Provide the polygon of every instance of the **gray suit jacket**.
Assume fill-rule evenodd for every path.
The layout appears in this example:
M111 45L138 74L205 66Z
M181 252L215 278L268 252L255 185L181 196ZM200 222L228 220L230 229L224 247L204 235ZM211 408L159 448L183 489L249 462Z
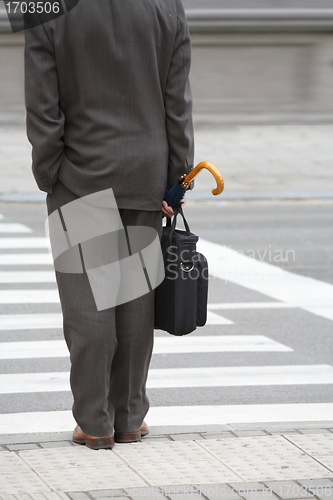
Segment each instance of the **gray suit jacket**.
M193 164L192 96L189 81L191 50L189 33L184 10L180 0L80 0L78 5L61 17L25 31L25 82L28 138L33 147L33 173L40 189L51 194L57 179L78 197L113 187L119 208L150 210L160 210L164 192L173 185L183 173L189 172Z

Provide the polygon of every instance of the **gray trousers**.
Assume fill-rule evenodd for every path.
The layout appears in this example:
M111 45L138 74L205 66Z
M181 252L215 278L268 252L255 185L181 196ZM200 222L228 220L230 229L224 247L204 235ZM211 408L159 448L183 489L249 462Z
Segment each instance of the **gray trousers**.
M117 432L130 432L139 428L149 408L149 403L146 393L146 383L153 346L154 318L154 290L133 301L100 311L97 310L87 274L68 274L55 271L63 316L64 335L70 354L71 367L70 382L74 400L73 409L73 416L84 432L91 435L102 436L113 434L113 429ZM162 225L162 212L125 209L118 209L124 226L148 226L154 228L161 237ZM47 194L47 207L49 216L54 210L78 198L58 180L51 196Z

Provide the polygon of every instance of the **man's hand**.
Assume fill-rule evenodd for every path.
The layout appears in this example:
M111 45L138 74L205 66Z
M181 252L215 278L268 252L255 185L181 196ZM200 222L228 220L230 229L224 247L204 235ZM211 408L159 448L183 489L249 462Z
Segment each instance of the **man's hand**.
M175 214L173 208L168 205L166 201L163 201L162 210L163 216L165 216L169 218L172 218ZM185 194L182 200L181 199L181 204L184 205L186 204L186 197Z
M162 210L163 215L169 218L172 218L175 214L174 215L174 210L168 205L166 201L163 201Z

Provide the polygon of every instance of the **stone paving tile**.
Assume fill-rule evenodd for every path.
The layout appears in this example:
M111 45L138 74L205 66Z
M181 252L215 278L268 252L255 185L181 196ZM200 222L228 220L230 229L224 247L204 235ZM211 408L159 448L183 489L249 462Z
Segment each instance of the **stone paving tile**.
M219 439L230 438L234 438L235 436L236 435L231 432L223 432L219 433L215 433L211 434L207 433L202 434L202 437L205 439Z
M150 435L143 438L143 442L166 442L171 441L170 437L168 436L150 436Z
M168 497L171 500L203 500L203 497L198 493L187 493L185 494L169 494Z
M163 435L166 436L170 436L170 434L189 434L196 433L200 434L205 433L216 433L228 431L233 431L232 425L224 424L213 424L211 425L200 425L178 426L169 426L151 427L150 430L149 436L159 436ZM333 426L333 422L331 426Z
M193 484L189 484L183 483L185 484L177 485L163 485L158 487L158 490L159 489L169 496L170 494L177 495L175 494L182 495L192 493L197 493L198 491L198 485Z
M236 436L238 437L257 436L267 436L267 432L260 430L251 430L253 431L247 430L243 430L245 431L235 431Z
M233 440L206 440L200 441L200 445L237 474L246 481L257 481L290 480L301 477L330 477L330 473L326 468L304 453L282 436L259 436L257 437L250 437L240 438ZM301 438L306 437L301 435L294 438Z
M72 438L72 433L66 432L60 432L58 433L52 433L28 434L26 435L18 434L7 436L0 436L0 444L17 444L34 443L54 441L55 442L68 440L69 442Z
M197 487L200 492L209 500L241 500L241 498L231 487L226 484L212 484L210 485L198 485Z
M67 441L61 441L57 442L40 442L39 445L43 448L58 448L69 447L73 447L73 445L71 442Z
M309 435L302 435L288 436L288 440L306 452L312 455L318 456L333 455L333 435L329 434L313 434Z
M329 455L323 456L316 455L316 460L322 464L331 471L331 472L333 476L333 455Z
M298 484L299 483L307 489L312 492L315 492L318 488L322 489L326 487L331 488L329 487L333 487L333 480L331 480L327 478L322 478L320 479L313 479L297 480Z
M298 480L302 487L308 490L321 500L327 500L325 499L333 500L333 475L332 480L326 479L318 479L302 480Z
M136 463L134 467L137 473L149 484L157 486L162 483L172 485L192 484L223 483L237 480L239 476L219 461L213 458L209 460L172 463L153 463Z
M38 445L34 443L29 443L31 444L21 444L11 445L7 445L8 450L11 451L28 450L35 449L39 449L39 447Z
M298 430L294 430L292 429L288 430L284 429L285 430L279 430L275 431L269 430L271 431L266 431L270 434L273 435L277 434L278 435L298 435L300 434Z
M282 481L280 482L265 482L266 486L269 488L280 497L284 500L295 499L300 498L313 498L312 493L308 492L304 486L303 487L298 484L294 481Z
M89 500L89 497L85 494L87 493L79 492L72 492L67 495L73 500Z
M106 498L110 498L118 500L131 500L133 499L129 496L122 495L120 496L114 496L104 497Z
M88 495L94 499L103 499L108 498L119 497L124 495L124 490L122 489L116 489L114 490L104 490L88 491Z
M198 440L203 439L201 435L199 434L173 434L169 436L175 441L183 441Z
M1 477L1 494L33 493L51 491L51 489L32 471L28 467L27 469L23 468L20 470L17 468L11 471L5 470L7 471L2 470Z
M114 498L118 500L133 500L132 497L130 497L126 495L127 496L123 495L122 496L110 497L107 498Z
M267 500L265 499L273 500L277 500L278 497L270 490L266 489L266 490L243 492L242 495L246 500Z
M69 498L65 493L59 492L53 492L49 491L51 492L39 492L35 493L31 492L29 494L25 493L17 494L13 495L11 494L5 495L1 495L0 493L0 500L69 500Z
M19 457L16 453L8 451L4 451L4 452L0 454L0 471L3 473L7 472L15 474L19 474L23 471L31 471L30 467Z
M333 420L331 421L318 421L304 422L300 421L286 422L278 422L274 423L270 422L265 422L258 424L254 424L230 423L231 430L251 430L264 429L270 432L270 430L280 430L281 428L286 429L293 429L297 430L300 428L304 429L319 428L333 428Z
M331 433L328 429L324 428L315 428L307 429L309 428L303 429L304 428L299 428L298 431L303 434L331 434Z
M88 449L90 448L80 446L80 447L53 448L34 450L26 450L19 452L19 456L34 470L39 472L43 470L72 469L86 467L96 468L101 467L107 467L124 465L124 463L116 454L109 450L99 450L99 451ZM92 490L95 488L89 488Z
M53 469L49 470L45 469L38 470L38 474L43 481L51 488L56 491L71 492L75 492L88 491L100 489L119 489L130 485L134 487L143 487L147 485L138 475L125 465L109 465L111 466L91 467L81 467L62 469Z
M167 442L160 442L134 443L115 447L113 450L115 454L125 461L125 462L134 467L139 464L155 465L159 463L166 463L170 464L181 463L187 463L195 461L211 461L212 457L210 453L205 450L195 441L171 441ZM204 443L204 440L199 441Z
M164 494L162 489L157 487L155 488L148 487L146 488L125 488L125 494L128 496L125 498L129 498L129 497L133 500L162 500L167 498Z
M333 488L325 488L325 489L321 491L319 489L316 493L316 496L321 500L333 500Z
M268 488L264 484L257 482L238 482L236 483L228 483L231 487L242 495L243 492L248 491L256 490L260 491Z
M32 499L33 500L68 500L68 495L65 494L67 493L57 492L47 492L43 493L32 493L29 495ZM19 497L18 500L22 500Z

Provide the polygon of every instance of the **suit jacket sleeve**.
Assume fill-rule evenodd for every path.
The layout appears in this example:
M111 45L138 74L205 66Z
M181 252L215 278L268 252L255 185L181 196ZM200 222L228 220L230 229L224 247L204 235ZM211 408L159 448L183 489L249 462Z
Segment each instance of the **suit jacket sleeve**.
M176 0L177 10L177 32L174 45L174 49L169 70L165 94L166 123L169 147L169 165L167 187L168 190L177 182L182 174L187 173L193 168L194 152L194 140L192 116L192 94L189 79L189 75L191 63L191 45L190 36L184 9L180 0Z
M64 152L64 129L65 117L59 106L59 99L58 78L53 44L46 32L43 24L25 31L25 99L27 115L27 133L28 139L32 146L32 170L38 186L41 190L51 194L52 189L57 179Z

